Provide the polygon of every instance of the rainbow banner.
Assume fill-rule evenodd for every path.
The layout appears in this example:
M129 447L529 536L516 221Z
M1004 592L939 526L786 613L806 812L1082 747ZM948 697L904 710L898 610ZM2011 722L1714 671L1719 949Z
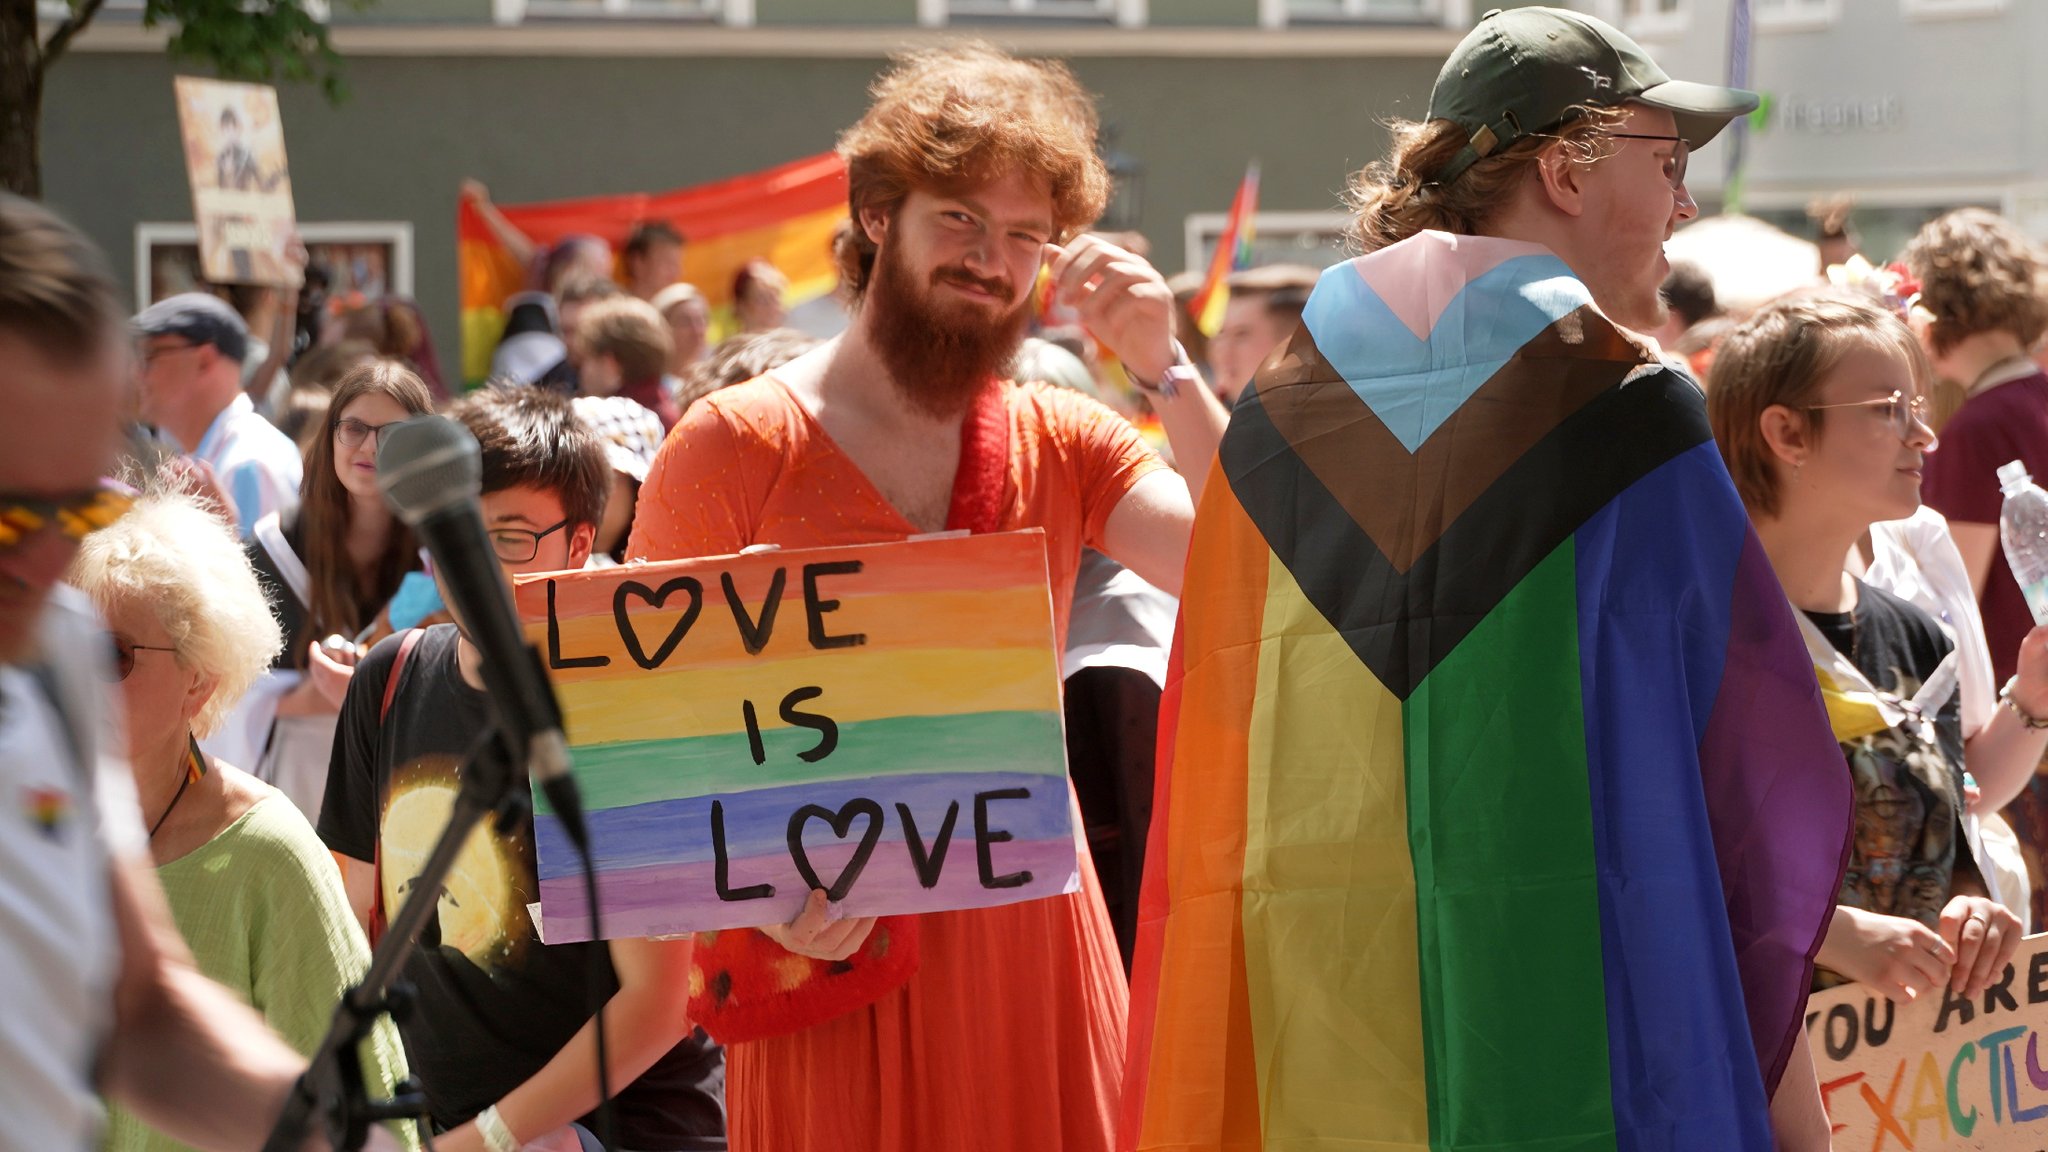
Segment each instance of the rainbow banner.
M587 818L607 939L787 923L814 887L826 889L845 915L883 915L993 906L1073 891L1079 882L1067 782L1060 687L1043 533L1028 531L813 550L778 551L521 578L517 605L556 682ZM580 861L542 795L534 793L544 937L550 944L591 938Z
M1223 232L1220 236L1202 287L1193 301L1191 310L1201 331L1212 337L1220 330L1229 295L1226 280L1231 273L1251 266L1259 183L1259 166L1254 161L1249 166L1234 197Z
M1799 1037L1814 954L1834 909L1850 835L1850 785L1791 612L1717 451L1699 389L1606 319L1564 262L1538 245L1427 232L1325 271L1287 348L1270 358L1236 406L1193 532L1173 663L1162 704L1158 783L1140 914L1120 1147L1153 1150L1763 1152L1773 1146L1766 1104Z
M829 249L833 230L848 216L845 167L835 153L825 153L761 172L664 193L623 195L498 207L507 219L542 248L574 234L602 236L617 249L640 222L665 220L686 237L681 278L701 289L712 309L714 331L727 322L734 276L749 259L766 258L791 280L787 301L792 307L831 292L838 280ZM464 199L458 209L458 249L464 377L472 385L484 380L504 325L503 302L529 285L529 272L496 239L476 209Z

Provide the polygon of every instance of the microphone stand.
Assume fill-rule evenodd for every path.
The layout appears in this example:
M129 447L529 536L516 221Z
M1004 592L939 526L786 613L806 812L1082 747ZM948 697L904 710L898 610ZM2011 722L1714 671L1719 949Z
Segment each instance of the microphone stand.
M412 989L398 980L430 915L435 914L445 883L470 835L489 817L501 831L513 826L529 807L530 797L500 731L493 725L470 750L459 771L459 787L451 815L407 898L373 951L371 965L360 983L346 992L336 1006L330 1027L293 1089L263 1148L264 1152L301 1152L315 1112L323 1112L333 1152L354 1152L365 1145L372 1123L428 1116L427 1099L415 1078L400 1083L392 1100L370 1101L361 1067L360 1046L383 1013L402 1021L412 1005Z

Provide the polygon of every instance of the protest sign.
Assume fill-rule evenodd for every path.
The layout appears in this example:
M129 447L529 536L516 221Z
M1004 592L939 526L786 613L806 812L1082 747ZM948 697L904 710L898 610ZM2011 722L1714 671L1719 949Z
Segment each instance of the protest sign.
M2038 1041L2048 1025L2048 934L2028 937L1995 983L1980 996L1965 999L1942 988L1922 995L1914 1002L1898 1005L1855 984L1812 995L1805 1015L1807 1037L1834 1134L1833 1147L1844 1152L1953 1152L1966 1149L2036 1152L2048 1146L2048 1053Z
M825 888L845 915L894 914L989 906L1073 891L1078 879L1043 532L1034 531L723 557L522 578L515 589L520 612L554 679L586 814L607 938L659 935L788 922L813 888ZM543 797L535 795L543 936L550 943L591 938L580 862Z
M284 259L296 223L276 91L268 86L179 77L175 81L176 100L205 278L212 283L248 283L294 286L299 276Z

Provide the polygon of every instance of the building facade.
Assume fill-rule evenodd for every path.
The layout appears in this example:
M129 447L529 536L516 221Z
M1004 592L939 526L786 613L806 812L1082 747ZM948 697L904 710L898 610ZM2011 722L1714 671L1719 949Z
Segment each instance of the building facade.
M1144 232L1163 271L1201 264L1248 162L1261 165L1260 256L1324 261L1337 255L1341 192L1351 172L1383 153L1386 118L1422 116L1440 62L1478 14L1465 0L378 0L361 10L335 4L329 16L351 95L334 107L306 86L280 90L297 210L309 238L360 255L353 282L419 297L448 368L456 339L455 205L461 180L477 177L504 203L668 189L738 175L825 150L864 107L866 87L894 50L969 35L1025 53L1065 56L1100 101L1118 196L1106 225ZM2002 208L2048 235L2048 70L2028 67L2028 46L2048 43L2048 3L2028 0L1755 0L1752 81L1773 103L1749 142L1744 205L1796 226L1809 198L1850 192L1874 255L1932 211L1966 202ZM163 34L139 27L139 0L109 0L99 23L52 72L44 117L45 194L125 264L139 300L178 286L152 255L190 241L190 218ZM1727 70L1731 0L1576 0L1633 31L1675 76L1716 80ZM1723 199L1724 144L1694 158L1694 190L1710 209Z

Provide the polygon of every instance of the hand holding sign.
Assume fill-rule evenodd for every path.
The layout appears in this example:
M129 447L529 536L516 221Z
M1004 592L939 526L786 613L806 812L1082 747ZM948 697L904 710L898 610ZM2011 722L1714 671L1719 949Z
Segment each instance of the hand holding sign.
M843 960L857 952L872 931L876 921L874 917L858 917L834 921L830 919L830 904L826 890L812 889L802 911L789 925L766 925L760 930L790 952L816 959L830 961Z

